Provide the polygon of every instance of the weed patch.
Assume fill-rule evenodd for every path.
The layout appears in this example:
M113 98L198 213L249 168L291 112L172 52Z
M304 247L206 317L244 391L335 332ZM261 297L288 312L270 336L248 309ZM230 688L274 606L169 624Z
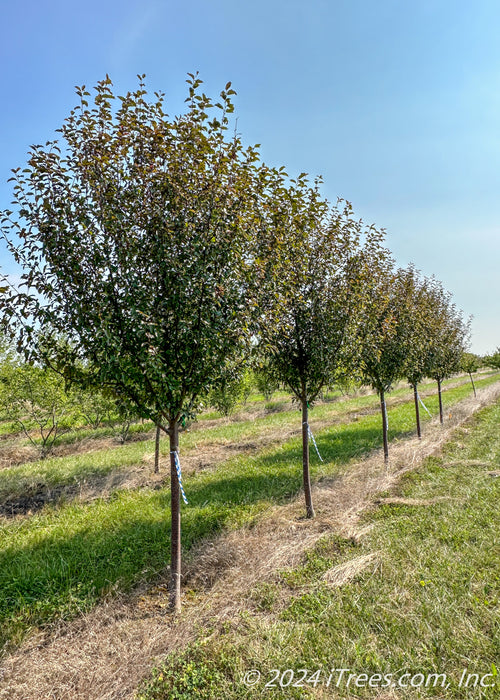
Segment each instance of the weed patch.
M147 684L142 692L137 696L137 700L146 700L153 695L158 700L220 700L221 686L225 680L222 674L213 662L205 657L200 644L192 644L177 657L175 661L156 669L153 674L153 679Z

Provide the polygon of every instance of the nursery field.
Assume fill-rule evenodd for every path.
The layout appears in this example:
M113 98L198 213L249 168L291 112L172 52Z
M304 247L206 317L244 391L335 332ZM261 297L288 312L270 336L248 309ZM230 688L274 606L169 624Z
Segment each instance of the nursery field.
M389 466L383 466L380 408L377 396L365 391L326 394L309 413L319 455L311 444L311 465L318 516L313 522L303 517L300 413L286 394L276 394L270 402L255 394L230 419L206 412L180 436L180 453L188 505L182 507L182 540L186 558L183 584L184 606L181 623L170 621L167 602L170 512L168 440L161 440L160 473L153 474L154 432L149 423L133 424L128 442L119 445L110 428L79 428L60 437L51 456L41 461L23 437L5 424L0 444L0 607L4 684L0 698L62 697L131 698L137 687L140 698L259 697L269 681L268 697L376 697L372 685L349 687L334 674L327 689L322 674L332 665L370 676L393 673L449 674L450 688L397 688L400 697L491 697L487 688L457 687L463 669L495 680L498 655L498 481L487 473L500 468L499 404L492 405L452 434L463 419L465 404L470 412L498 396L500 374L485 371L476 375L477 400L467 375L444 381L445 426L438 426L438 399L433 384L423 384L420 394L433 419L422 409L423 440L415 441L413 397L403 384L387 397L391 449ZM141 657L135 665L123 667L122 631L105 643L112 668L97 670L86 625L95 625L90 636L102 638L120 618L150 637L151 646L136 638ZM147 668L172 649L187 649L167 660L149 682ZM65 668L58 645L84 649ZM287 531L288 548L274 551L272 521L277 516L276 541ZM246 672L259 669L259 682L245 684ZM269 554L255 568L251 551ZM445 437L449 441L437 456L420 459L438 450Z
M171 697L286 698L492 698L500 697L499 661L500 657L500 514L499 510L500 444L500 402L496 402L459 427L442 449L377 496L349 532L324 532L304 553L298 565L281 568L264 583L252 586L245 613L200 636L180 655L173 653L157 668L139 696L142 700L166 700Z

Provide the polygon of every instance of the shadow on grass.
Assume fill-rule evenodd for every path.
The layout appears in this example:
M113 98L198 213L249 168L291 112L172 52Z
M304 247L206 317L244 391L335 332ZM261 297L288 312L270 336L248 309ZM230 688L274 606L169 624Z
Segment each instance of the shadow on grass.
M14 468L12 475L0 473L0 514L8 517L38 511L48 503L55 504L70 501L81 492L80 483L92 482L94 492L98 492L100 485L108 484L110 472L117 472L116 484L118 488L121 482L120 472L140 459L137 455L128 458L122 447L116 446L116 459L105 465L96 464L95 459L81 455L75 456L79 463L70 473L63 475L55 468L53 473L47 472L34 483L31 475L24 477L16 474ZM320 453L326 462L344 463L354 458L361 458L373 449L380 449L382 445L381 420L378 406L351 410L360 420L351 424L338 424L338 420L332 417L332 428L319 434L317 442ZM414 430L412 415L412 402L399 399L389 413L389 438L403 438L413 434ZM259 458L261 464L275 467L281 463L293 460L301 462L300 447L296 439L287 443L280 449ZM453 398L451 405L471 392L469 385L463 385L452 390L449 395ZM426 397L426 403L435 415L437 409L437 396ZM314 449L311 444L311 462L313 469L317 459ZM491 383L491 378L476 382L477 386ZM135 436L140 440L148 439L146 434ZM408 413L405 421L402 417L402 411ZM424 413L421 418L423 424L427 421ZM140 431L148 426L138 424ZM153 450L153 441L146 447ZM397 415L395 422L393 416L395 411Z
M14 542L0 552L0 649L7 650L13 637L19 641L28 628L46 624L57 619L69 619L88 610L105 594L115 590L127 591L139 582L155 579L166 569L170 558L170 545L169 492L150 491L135 499L130 498L130 494L120 494L108 503L100 502L84 507L70 506L57 512L45 512L36 517L41 532L23 543L21 538L13 538ZM225 503L213 498L212 503L183 509L183 548L186 553L196 542L220 530L234 515L237 499ZM66 522L57 522L56 531L51 530L50 516L66 516ZM242 499L248 498L248 492L241 488ZM238 488L237 478L232 487Z
M35 467L32 471L21 473L12 470L0 475L0 515L7 517L13 517L19 515L29 515L37 512L47 505L55 506L62 505L81 495L82 489L92 486L93 493L97 494L106 488L119 488L126 478L126 469L130 464L111 463L104 465L93 465L89 458L88 462L80 465L69 474L61 474L56 471L43 473L37 472ZM128 460L132 463L137 460Z
M169 564L170 512L170 492L166 489L159 491L145 489L135 492L117 492L108 500L84 505L70 504L58 509L49 509L31 518L14 524L9 542L0 555L0 617L5 623L4 642L21 630L59 618L71 617L91 607L105 592L115 589L128 590L139 582L155 578ZM187 478L184 484L190 504L182 509L183 551L227 526L234 526L255 514L259 508L270 502L283 502L298 494L301 488L302 456L300 439L295 438L277 449L252 457L237 457L229 460L215 472L199 473ZM322 473L334 474L338 467L352 459L359 458L382 446L381 418L374 413L352 424L338 425L317 434L316 439L323 460ZM410 433L408 417L390 415L390 438L402 438ZM313 477L318 460L311 444L311 465Z
M50 509L18 524L8 547L0 555L0 617L6 620L18 617L18 624L40 624L56 617L72 615L92 604L101 594L117 585L125 591L140 580L152 578L168 564L170 528L169 519L169 490L118 493L107 502L101 501L84 506L75 504L59 509ZM236 518L251 514L259 503L282 502L297 494L301 487L301 451L299 441L295 440L278 450L253 458L231 460L227 470L222 469L216 473L195 475L185 481L190 506L183 507L183 545L186 552L196 543L220 530ZM358 425L333 436L319 435L319 446L333 471L337 464L378 445L377 429L373 426L365 429Z
M112 467L89 469L82 470L80 474L76 472L66 479L25 480L16 482L14 491L8 489L9 483L0 485L0 516L11 518L21 515L31 515L41 510L46 506L54 508L62 507L82 495L82 491L86 492L85 500L94 500L106 493L112 493L123 486L127 481L129 472L125 466L112 466Z

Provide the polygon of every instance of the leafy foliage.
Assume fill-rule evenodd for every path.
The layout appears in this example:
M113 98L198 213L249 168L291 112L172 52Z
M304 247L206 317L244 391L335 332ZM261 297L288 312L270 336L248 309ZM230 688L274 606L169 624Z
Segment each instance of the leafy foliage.
M159 669L155 669L152 680L145 684L138 696L138 700L185 700L193 698L201 700L216 700L220 699L221 687L225 680L224 676L214 663L204 657L203 650L199 643L193 643L180 654L176 653L171 655Z
M258 362L254 364L253 371L253 376L256 388L264 397L266 401L270 401L274 393L278 390L280 385L276 378L272 376L268 363L265 358L261 358Z
M109 421L115 418L117 409L116 400L111 395L107 395L98 389L91 387L87 389L79 388L75 390L75 399L77 403L79 411L85 422L96 430L105 420Z
M176 610L180 591L180 521L178 433L206 397L226 416L249 388L244 365L258 344L259 371L265 390L284 383L302 406L303 474L308 515L314 514L310 497L308 408L325 385L361 376L383 395L404 372L415 384L425 373L440 380L457 370L468 329L438 282L422 282L413 269L393 272L387 251L382 246L383 232L355 220L349 203L340 202L334 207L320 197L318 180L312 186L304 173L290 181L285 171L260 164L256 148L244 148L238 135L229 136L229 116L233 111L231 83L227 84L215 103L201 91L202 80L189 74L186 113L172 118L166 113L163 93L148 97L142 75L137 90L118 97L108 76L97 84L92 97L85 87L76 88L80 101L59 130L60 139L31 147L27 168L14 170L14 210L4 212L0 224L9 248L23 271L19 292L0 287L4 324L17 328L18 347L31 363L5 384L13 393L8 404L20 422L31 405L46 450L64 424L53 417L66 409L52 409L52 424L41 415L45 399L54 405L66 395L62 379L51 379L43 397L34 390L50 376L35 363L56 367L67 383L87 390L81 409L93 426L101 422L111 400L117 399L123 441L135 416L147 417L170 436L172 532L171 570ZM14 401L15 381L27 380Z
M66 392L63 379L51 370L24 363L12 364L4 362L2 366L0 399L4 416L18 424L30 442L39 448L41 457L45 458L51 451L58 437L72 427L77 411L74 396Z
M54 342L45 337L45 347L70 374L80 362L92 373L88 384L111 388L123 400L134 404L141 415L166 426L170 441L172 528L171 546L172 602L177 611L180 607L180 501L177 464L179 426L193 411L197 398L217 383L228 360L243 353L250 341L253 310L250 281L253 263L252 242L256 226L255 203L268 178L257 169L257 150L243 147L238 136L227 138L233 91L229 82L215 104L200 89L202 80L190 74L187 113L171 119L164 111L164 96L158 92L150 103L141 75L138 90L123 97L113 95L110 77L97 83L92 106L89 92L84 87L76 89L81 101L61 127L62 145L55 141L32 147L27 168L14 170L14 212L6 212L1 222L10 250L23 269L22 284L28 291L4 296L8 316L20 323L19 345L30 354L38 327L54 329ZM67 349L58 354L59 337L65 338Z
M429 281L421 277L411 264L403 273L405 278L404 290L405 297L399 300L401 321L405 326L406 334L405 349L406 359L403 372L409 384L415 387L425 377L429 370L430 362L429 344L431 331L430 324L432 299L429 293Z
M485 365L494 369L500 369L500 347L498 347L492 355L486 356L483 361Z
M481 365L481 360L476 354L468 352L464 352L461 359L460 368L464 372L471 374L477 371Z
M320 197L317 186L309 187L304 175L280 194L280 199L275 201L272 217L272 247L275 253L265 256L279 271L278 275L262 284L259 299L265 319L260 328L260 341L267 360L267 374L284 383L299 401L313 402L324 385L332 381L352 355L360 309L363 303L364 285L371 274L370 269L376 259L385 255L381 246L382 234L372 227L363 232L361 223L353 219L350 204L330 208Z
M155 420L177 420L191 411L196 396L209 388L217 379L229 354L241 351L247 340L251 307L248 297L249 249L252 225L251 197L256 188L256 150L243 148L238 137L226 139L232 92L229 83L216 104L199 91L200 79L190 76L187 114L171 119L165 114L163 94L148 102L142 76L138 90L116 98L108 77L97 85L92 106L86 88L77 89L80 101L60 130L64 146L55 141L32 149L27 168L15 170L14 191L17 213L7 213L3 221L11 251L24 270L22 280L29 292L10 297L10 314L21 319L21 345L29 348L37 322L66 337L76 357L89 363L96 383L111 387L135 403L142 414Z
M429 363L428 376L439 381L460 371L462 357L468 341L469 331L469 324L464 321L461 311L452 303L450 294L446 292L437 280L432 279L429 289L430 302L428 307L429 331Z
M365 306L363 317L363 339L360 351L360 370L364 381L368 383L380 394L391 390L394 383L402 374L405 368L410 335L408 323L408 286L411 282L411 275L409 281L407 271L401 269L396 271L388 270L379 272L370 289L370 303Z
M381 268L371 287L371 303L365 307L363 317L363 339L360 351L360 370L363 380L376 390L380 398L382 416L384 451L384 459L388 461L388 423L385 393L391 390L394 382L402 376L405 370L414 376L419 376L421 369L418 347L411 349L415 335L417 314L415 301L416 285L416 276L414 268L393 270Z
M114 403L117 418L112 425L113 432L117 435L119 440L122 444L126 442L129 437L130 429L133 423L138 420L139 416L136 406L129 400L119 397Z
M474 396L478 396L477 395L474 382L472 375L472 373L477 371L479 368L481 363L481 359L476 355L472 353L464 352L462 356L460 366L461 370L468 373L470 378L474 393Z
M349 203L332 207L320 197L317 182L311 187L304 174L287 186L278 178L274 185L273 199L267 214L269 224L262 240L260 256L266 263L258 293L261 322L259 329L260 349L266 359L265 370L271 381L283 383L301 404L303 432L303 480L308 518L314 515L310 490L308 409L323 387L336 377L353 356L359 313L364 297L364 288L375 260L384 258L384 252L380 245L382 234L372 227L363 232L361 223L354 220Z
M252 377L249 371L241 371L236 368L231 372L227 370L220 381L211 390L208 397L208 402L220 413L226 417L233 413L237 405L241 402L245 402L251 391L252 381Z

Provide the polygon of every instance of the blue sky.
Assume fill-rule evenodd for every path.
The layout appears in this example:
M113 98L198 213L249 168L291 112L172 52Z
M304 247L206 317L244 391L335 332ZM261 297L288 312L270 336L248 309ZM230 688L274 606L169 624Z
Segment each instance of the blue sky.
M165 91L170 112L175 115L183 109L186 73L199 71L208 95L216 95L230 79L238 94L235 101L238 129L246 143L260 143L262 158L271 165L284 165L291 176L303 171L324 177L323 193L333 202L339 196L350 200L358 217L387 230L387 241L400 266L413 262L424 274L438 277L467 315L473 314L472 350L484 354L500 344L500 4L495 0L313 0L255 0L251 2L186 0L90 0L81 4L68 0L2 2L0 13L1 98L0 209L9 206L11 189L6 182L12 168L24 165L29 144L50 140L76 102L74 85L92 86L108 72L120 94L137 86L136 74L146 72L148 89ZM0 265L4 272L15 273L13 262L0 247Z

